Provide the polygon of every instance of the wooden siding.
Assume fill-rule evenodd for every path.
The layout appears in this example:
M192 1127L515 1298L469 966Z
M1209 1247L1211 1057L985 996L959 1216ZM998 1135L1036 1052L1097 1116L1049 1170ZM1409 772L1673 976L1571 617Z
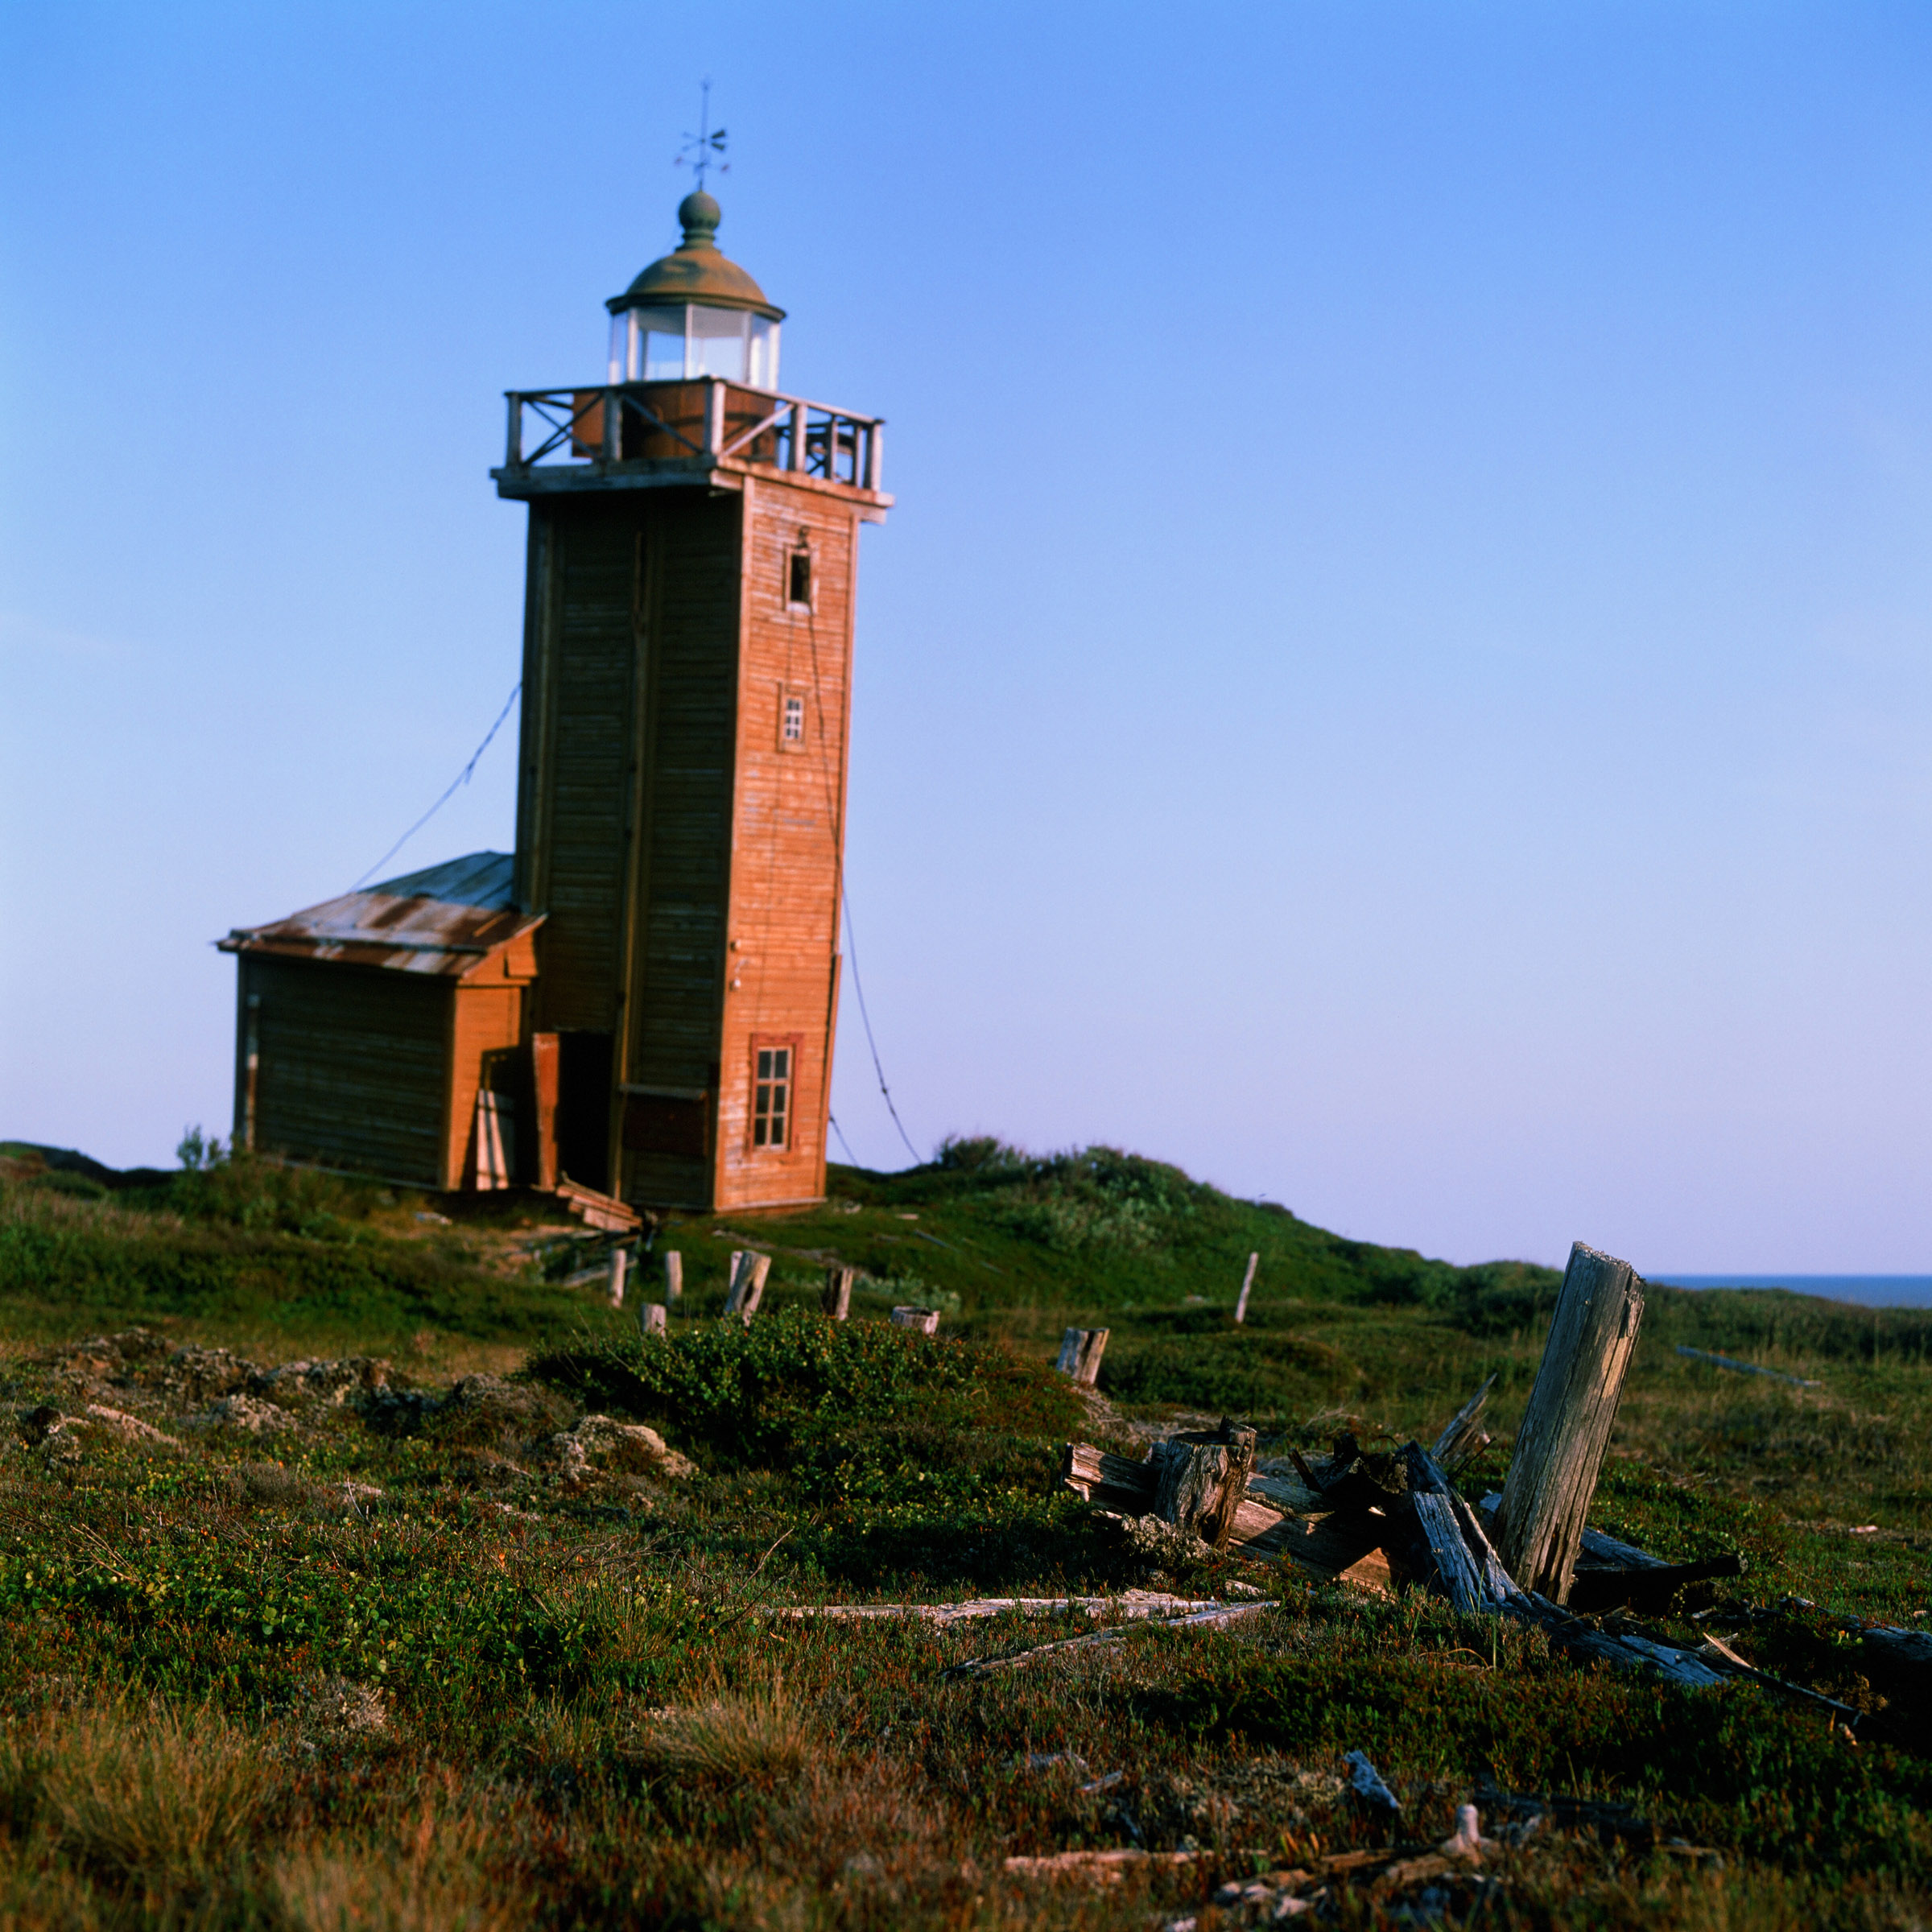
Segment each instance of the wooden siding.
M708 1092L716 1088L737 714L741 526L740 500L680 493L661 499L651 526L653 570L650 617L650 747L627 1030L620 1063L628 1084ZM686 1155L625 1149L622 1180L627 1199L708 1205L712 1199L710 1162Z
M850 506L810 491L764 481L748 485L729 963L730 981L721 1036L715 1201L720 1207L774 1204L822 1195L837 972L857 518ZM750 1113L754 1037L791 1035L799 1039L789 1146L781 1151L752 1147ZM802 539L812 559L811 608L799 609L788 601L789 561ZM804 699L805 742L788 749L782 735L786 696Z
M516 1050L522 1034L523 996L522 987L504 985L499 976L494 983L463 981L456 987L450 1021L449 1087L444 1185L451 1191L470 1187L474 1180L476 1100L482 1082L485 1055ZM518 1164L522 1165L530 1151L525 1140L535 1131L524 1092L515 1092L514 1109Z
M444 1185L445 1114L451 1005L458 989L451 980L319 961L245 958L241 964L244 1004L251 992L261 997L257 1018L261 1055L257 1102L257 1150L433 1189Z
M611 1136L621 1193L638 1205L745 1206L822 1195L836 982L857 510L824 491L758 478L736 493L667 489L534 503L524 767L519 802L519 878L530 909L543 910L537 1026L615 1033L617 1079L624 1087L714 1096L709 1158L622 1143L667 1137L620 1132L624 1109L613 1106ZM795 1035L799 1042L790 1145L782 1151L749 1146L752 1034ZM813 556L811 608L790 605L787 570L802 535ZM786 747L781 728L787 694L804 704L805 742Z
M532 588L536 600L533 769L525 772L536 794L519 817L536 819L535 863L527 882L532 906L548 914L539 943L542 1024L550 1029L610 1031L616 1022L630 824L637 766L634 690L642 530L637 506L578 499L547 507L541 584Z

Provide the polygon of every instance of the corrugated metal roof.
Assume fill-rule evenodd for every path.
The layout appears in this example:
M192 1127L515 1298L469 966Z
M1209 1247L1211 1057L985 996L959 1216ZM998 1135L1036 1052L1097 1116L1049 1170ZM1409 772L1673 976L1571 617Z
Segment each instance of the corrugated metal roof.
M398 897L425 897L454 904L502 910L514 906L514 856L485 850L373 886L365 890Z
M543 915L522 914L509 902L510 856L484 852L334 899L256 928L236 929L216 944L225 952L330 960L422 974L460 978L473 970L487 956L541 925Z

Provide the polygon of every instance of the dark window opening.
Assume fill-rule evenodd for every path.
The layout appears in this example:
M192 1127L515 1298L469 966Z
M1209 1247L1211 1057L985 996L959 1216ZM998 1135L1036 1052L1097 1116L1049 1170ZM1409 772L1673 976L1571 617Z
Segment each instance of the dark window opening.
M559 1034L555 1136L558 1165L564 1176L601 1193L610 1191L609 1149L613 1038L609 1034L568 1030Z
M788 559L787 601L792 605L810 606L811 600L811 559L809 551L792 552Z
M805 707L803 696L786 696L783 704L782 740L786 744L802 744L805 733Z
M752 1144L756 1148L784 1148L788 1144L789 1091L791 1082L791 1048L785 1047L757 1049Z

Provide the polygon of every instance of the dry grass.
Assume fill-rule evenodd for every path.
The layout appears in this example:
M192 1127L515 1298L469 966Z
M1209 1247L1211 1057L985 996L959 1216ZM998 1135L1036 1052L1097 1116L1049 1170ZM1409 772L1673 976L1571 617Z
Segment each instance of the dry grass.
M225 1872L249 1846L276 1803L282 1780L262 1742L211 1710L172 1710L157 1704L134 1711L109 1709L90 1714L52 1740L43 1754L23 1754L14 1764L31 1778L33 1807L46 1836L78 1865L114 1885L204 1885Z
M782 1681L760 1690L722 1695L709 1703L651 1713L638 1749L642 1759L656 1771L686 1779L703 1779L723 1783L765 1783L795 1777L810 1757L824 1747L824 1734L807 1713L786 1697Z

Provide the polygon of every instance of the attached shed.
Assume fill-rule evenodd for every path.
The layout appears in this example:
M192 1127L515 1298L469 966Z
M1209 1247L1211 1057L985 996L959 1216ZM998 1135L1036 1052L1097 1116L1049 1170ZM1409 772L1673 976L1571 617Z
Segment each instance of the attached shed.
M517 909L511 855L482 852L332 900L267 925L233 931L217 944L238 958L236 1145L439 1191L504 1184L515 1170L514 1104L524 1084L525 999L538 972L534 936L543 918Z

